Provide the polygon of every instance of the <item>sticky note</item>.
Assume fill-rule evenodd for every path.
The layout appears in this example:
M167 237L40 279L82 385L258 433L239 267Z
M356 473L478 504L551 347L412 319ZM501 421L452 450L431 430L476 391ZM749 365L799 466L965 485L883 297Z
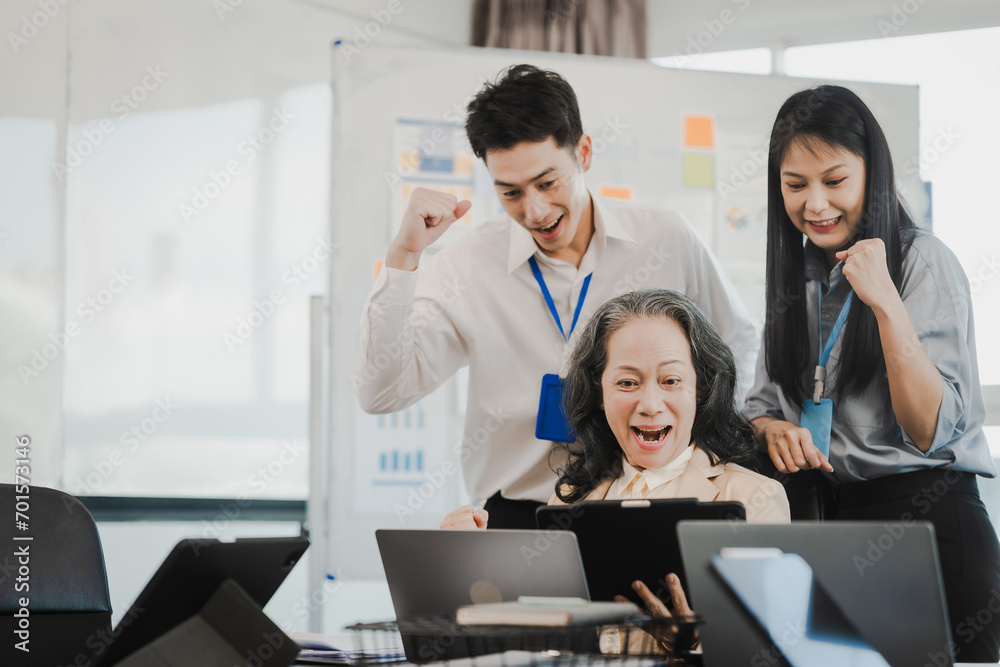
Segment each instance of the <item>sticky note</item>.
M714 130L714 118L710 116L684 115L684 148L714 149L715 145Z
M412 172L417 171L420 166L420 156L418 151L412 150L408 151L401 151L399 155L399 169L404 172Z
M683 185L690 187L700 187L713 188L715 184L714 173L714 158L713 154L686 152L682 156Z
M625 185L612 185L606 184L599 186L599 194L604 197L621 199L626 200L633 200L633 190L631 186Z
M376 259L373 264L373 281L377 278L381 271L383 267L384 263L384 259Z

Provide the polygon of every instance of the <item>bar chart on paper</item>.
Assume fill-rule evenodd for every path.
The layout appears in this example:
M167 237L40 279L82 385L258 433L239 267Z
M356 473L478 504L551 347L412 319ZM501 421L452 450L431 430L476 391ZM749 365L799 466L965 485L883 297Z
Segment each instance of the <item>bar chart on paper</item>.
M404 410L391 414L371 415L358 411L358 436L354 462L355 512L362 514L398 514L400 506L422 513L444 514L448 509L447 492L440 492L449 481L446 471L455 471L453 467L443 465L446 459L448 434L446 413L442 392L436 392Z
M379 471L383 473L408 472L421 472L424 468L424 452L420 450L412 452L395 449L391 451L384 451L379 453ZM375 484L391 484L395 483L406 484L415 484L420 482L405 480L398 481L392 480L375 480Z

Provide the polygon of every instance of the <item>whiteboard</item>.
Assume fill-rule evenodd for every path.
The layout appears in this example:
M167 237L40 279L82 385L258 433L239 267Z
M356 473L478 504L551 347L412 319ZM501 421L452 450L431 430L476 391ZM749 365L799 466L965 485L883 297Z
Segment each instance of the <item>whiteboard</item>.
M443 180L472 192L477 223L500 209L487 178L484 186L482 165L466 163L461 128L468 99L507 66L526 62L561 73L577 92L584 128L594 139L595 157L585 180L594 193L605 187L631 193L633 199L680 211L714 251L758 324L763 310L767 137L779 106L791 93L826 81L782 77L663 69L645 61L495 49L461 48L442 50L379 48L374 45L349 57L334 46L334 105L331 239L339 245L331 273L330 464L328 488L313 490L313 499L326 498L330 520L330 570L358 578L383 576L373 533L378 527L436 527L444 512L464 501L458 474L447 474L439 488L429 478L440 471L461 431L464 377L448 383L419 406L419 417L377 418L360 412L351 385L361 308L371 286L377 261L382 257L399 223L400 176L432 177L441 164L429 159L453 160L451 171L442 169ZM918 154L918 89L914 86L849 83L879 118L898 166ZM449 150L430 151L423 169L405 165L405 145L438 128L455 130L444 142ZM900 189L917 212L925 209L924 191L916 176L897 170ZM413 514L402 518L396 508L423 488L433 491ZM691 122L702 128L708 123L711 147L691 145ZM443 244L462 235L458 225L442 237Z

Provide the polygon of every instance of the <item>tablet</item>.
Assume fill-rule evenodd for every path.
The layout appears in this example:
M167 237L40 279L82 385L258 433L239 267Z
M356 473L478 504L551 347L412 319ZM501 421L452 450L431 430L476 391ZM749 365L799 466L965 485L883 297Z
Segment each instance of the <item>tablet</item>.
M111 634L110 645L101 641L88 644L96 659L92 664L99 667L113 665L198 612L226 579L234 580L260 607L264 607L309 546L309 540L303 536L282 538L247 538L224 543L217 540L185 539L176 545L155 573Z
M538 528L545 530L569 530L576 534L592 601L612 601L616 595L623 595L640 606L645 605L631 587L633 581L641 579L668 607L672 607L665 576L672 572L678 576L684 589L688 590L676 528L681 520L712 520L745 522L745 506L739 502L702 502L693 498L609 501L586 501L564 506L542 506L535 511Z

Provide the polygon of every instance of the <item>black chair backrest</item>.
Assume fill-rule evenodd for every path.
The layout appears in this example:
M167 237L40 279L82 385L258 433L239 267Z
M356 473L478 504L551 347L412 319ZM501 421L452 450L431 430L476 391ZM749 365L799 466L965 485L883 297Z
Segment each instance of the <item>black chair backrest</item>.
M53 666L87 664L110 642L111 603L103 555L96 524L86 507L75 497L53 489L32 486L26 489L9 484L0 484L0 638L0 665L46 665Z

